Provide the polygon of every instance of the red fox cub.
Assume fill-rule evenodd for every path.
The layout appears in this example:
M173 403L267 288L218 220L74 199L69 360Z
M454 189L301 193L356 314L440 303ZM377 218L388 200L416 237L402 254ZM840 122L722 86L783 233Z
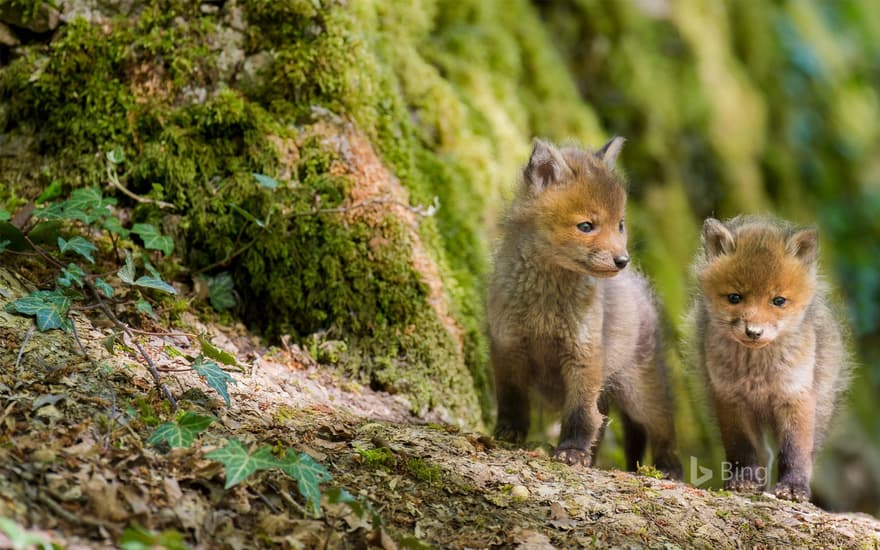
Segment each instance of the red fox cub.
M521 444L529 431L531 389L562 412L561 436L553 457L569 464L590 466L604 426L609 399L622 411L627 467L634 470L649 441L655 466L672 477L680 477L681 467L676 455L672 405L661 360L657 312L647 281L627 267L629 261L624 213L627 200L622 178L612 170L624 140L617 136L596 152L568 147L561 149L537 139L519 190L505 218L488 297L490 343L498 406L495 437Z
M777 497L798 501L809 500L812 461L824 438L837 401L848 380L848 361L838 320L827 303L825 286L817 279L818 237L815 229L798 229L783 221L764 218L740 217L724 222L707 218L702 229L702 250L694 269L702 291L696 301L693 316L696 322L697 354L707 378L731 475L725 482L725 488L756 493L764 490L768 460L763 442L765 432L774 435L779 444Z

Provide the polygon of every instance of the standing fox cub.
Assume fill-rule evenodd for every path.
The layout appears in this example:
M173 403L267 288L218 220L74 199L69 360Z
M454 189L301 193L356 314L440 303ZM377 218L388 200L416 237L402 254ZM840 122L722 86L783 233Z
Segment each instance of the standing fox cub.
M673 412L660 355L657 312L647 282L639 275L625 268L629 262L624 221L626 197L622 179L612 171L624 140L616 137L595 153L573 148L559 148L537 139L520 188L505 218L488 297L491 352L498 405L496 437L521 444L529 431L531 389L562 411L561 436L553 456L569 464L590 465L605 422L609 399L615 402L623 414L627 467L634 470L643 453L648 439L656 467L674 477L680 477L681 467L675 452Z
M697 330L697 354L706 374L732 476L724 487L738 491L761 492L766 481L759 474L769 464L762 440L765 430L774 435L779 444L777 497L800 501L809 499L812 462L826 433L837 399L847 382L848 364L839 322L826 302L826 290L817 278L818 238L815 229L797 229L782 221L761 218L741 217L723 223L711 218L705 221L702 232L703 251L694 268L702 291L695 304L694 316Z

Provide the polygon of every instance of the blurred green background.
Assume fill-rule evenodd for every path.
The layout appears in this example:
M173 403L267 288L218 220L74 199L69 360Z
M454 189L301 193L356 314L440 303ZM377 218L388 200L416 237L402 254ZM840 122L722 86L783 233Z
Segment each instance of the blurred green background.
M492 418L485 333L485 285L498 220L536 136L597 147L613 134L628 138L620 163L630 180L631 253L656 286L670 331L668 355L677 397L681 454L717 468L722 453L696 376L682 359L690 288L689 270L704 217L769 212L821 229L824 270L845 305L858 367L850 393L814 475L815 498L823 507L880 514L880 414L875 403L880 387L880 99L880 10L870 1L577 0L546 2L519 0L229 0L205 4L180 0L70 1L58 30L20 30L48 3L18 0L5 5L23 16L10 23L19 40L0 44L0 205L14 212L56 181L69 188L106 183L104 153L118 146L126 152L125 181L131 190L178 205L173 220L148 205L127 204L136 220L154 220L176 237L182 267L162 266L173 276L227 259L241 241L255 244L226 264L241 295L261 312L241 315L270 339L287 333L304 342L314 333L348 341L351 359L343 368L378 387L411 395L417 409L447 404L474 425ZM437 215L421 221L418 231L438 263L452 315L463 328L463 346L453 343L428 308L423 284L396 255L410 245L393 223L381 231L394 246L387 258L369 256L374 228L326 217L273 217L269 229L246 224L228 205L235 202L262 219L277 200L293 212L342 204L351 183L330 172L334 162L314 130L328 113L353 124L409 192L412 205L439 202ZM267 173L287 183L274 196L252 184L251 172ZM622 466L612 432L604 449L605 465Z

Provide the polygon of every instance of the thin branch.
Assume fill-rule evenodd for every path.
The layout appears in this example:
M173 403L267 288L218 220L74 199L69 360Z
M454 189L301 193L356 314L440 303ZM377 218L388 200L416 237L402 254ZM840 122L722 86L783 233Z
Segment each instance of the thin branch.
M248 250L257 241L251 241L239 249L227 255L224 259L199 269L194 272L196 274L200 274L211 270L217 267L225 266L227 264L233 259L242 253Z
M180 332L154 332L137 329L129 326L129 330L137 334L152 336L162 336L181 337L198 338L198 335L192 333Z
M18 369L27 343L32 336L35 329L35 325L31 324L25 336L18 354L14 366L15 370Z
M79 337L75 321L72 319L70 319L73 334L75 340L78 345L80 350L84 357L88 359L91 364L93 368L97 369L98 367L97 363L88 353L84 347Z
M63 507L52 498L44 491L38 494L37 499L45 504L66 521L73 525L85 524L93 527L106 528L107 524L91 518L81 515L75 515Z
M172 204L159 200L141 196L132 192L122 185L117 176L113 170L113 165L108 165L107 169L108 177L110 184L125 195L139 203L154 204L162 208L168 208L173 209L176 207Z

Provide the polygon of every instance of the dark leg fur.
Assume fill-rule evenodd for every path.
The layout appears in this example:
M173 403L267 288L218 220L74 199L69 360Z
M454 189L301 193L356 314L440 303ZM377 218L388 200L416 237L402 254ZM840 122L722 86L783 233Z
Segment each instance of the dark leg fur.
M644 456L647 443L647 434L644 428L625 414L622 414L624 449L626 461L626 468L630 471L637 471L639 464L643 463Z
M494 432L496 439L519 444L524 443L529 431L530 419L530 408L528 390L519 386L501 381L497 381L498 416Z
M812 456L815 406L811 398L780 409L776 413L777 432L780 433L779 470L779 477L775 491L777 497L789 500L800 501L808 501L811 493L809 485L812 466Z
M758 454L746 432L746 420L738 409L737 405L716 400L716 411L727 461L730 465L731 478L724 480L724 489L749 493L759 493L763 491L766 483L766 479L760 479L759 472L765 471L760 466Z

